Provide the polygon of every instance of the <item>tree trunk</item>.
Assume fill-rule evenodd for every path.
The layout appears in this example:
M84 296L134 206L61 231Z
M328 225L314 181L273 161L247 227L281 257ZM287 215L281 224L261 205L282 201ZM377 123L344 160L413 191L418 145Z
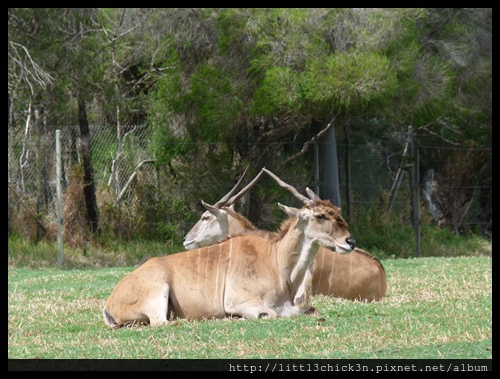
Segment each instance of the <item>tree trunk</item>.
M90 223L92 233L98 233L99 229L97 211L97 206L95 192L95 186L93 178L93 171L91 158L90 135L88 121L86 113L86 102L80 94L78 96L78 111L81 142L81 146L84 171L84 195L88 218Z
M324 199L329 199L333 205L340 207L340 198L339 183L338 170L337 151L335 131L335 125L328 132L326 136L324 145L325 147L325 156L323 182L323 190L320 197Z

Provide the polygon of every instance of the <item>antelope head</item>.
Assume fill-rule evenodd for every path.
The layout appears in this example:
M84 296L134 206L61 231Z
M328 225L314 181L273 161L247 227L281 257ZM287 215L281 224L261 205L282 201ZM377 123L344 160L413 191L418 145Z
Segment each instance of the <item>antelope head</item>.
M298 218L300 224L303 229L305 238L311 241L311 243L321 246L341 254L349 254L355 247L355 241L349 232L347 224L340 214L340 208L333 206L329 200L316 200L312 203L308 203L300 209L286 206L278 203L279 207L291 217Z
M244 195L248 190L254 186L262 174L262 169L259 173L248 185L235 195L234 194L240 187L248 171L247 167L238 182L226 195L213 205L211 205L202 201L202 204L207 210L200 219L186 235L183 244L186 249L191 249L210 245L222 241L229 236L229 228L228 213L234 210L234 202Z
M297 217L305 226L305 234L310 237L312 241L331 250L344 254L350 253L355 247L355 241L348 231L347 224L341 215L341 209L331 204L330 200L323 200L310 189L306 187L306 191L309 197L304 196L297 191L294 187L284 182L278 177L267 169L263 168L262 170L275 180L281 187L286 189L305 205L300 209L286 206L279 203L280 208L291 217Z
M207 209L199 220L185 237L183 244L186 249L193 249L198 247L211 245L224 239L222 236L227 236L229 227L228 222L228 216L226 211L209 204L202 201L203 206Z

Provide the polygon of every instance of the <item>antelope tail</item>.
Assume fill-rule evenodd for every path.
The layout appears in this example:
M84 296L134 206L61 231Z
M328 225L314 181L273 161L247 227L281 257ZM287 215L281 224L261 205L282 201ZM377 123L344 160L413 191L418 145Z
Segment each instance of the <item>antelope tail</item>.
M111 327L116 327L117 325L116 321L114 319L109 313L106 308L105 306L103 309L103 314L104 320L107 325Z

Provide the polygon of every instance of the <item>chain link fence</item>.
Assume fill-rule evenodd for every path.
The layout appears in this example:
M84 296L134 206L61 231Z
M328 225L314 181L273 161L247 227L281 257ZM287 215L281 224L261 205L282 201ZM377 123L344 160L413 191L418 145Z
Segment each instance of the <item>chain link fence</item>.
M183 195L178 186L177 179L168 174L168 170L159 170L155 162L152 130L143 125L117 127L90 125L93 171L100 224L102 228L122 239L155 237L162 239L175 238L178 243L200 216L203 209L199 206L187 208L181 204ZM85 210L85 203L82 192L83 176L79 131L78 126L48 127L9 128L8 136L8 171L9 233L14 232L28 239L37 240L46 237L55 240L57 227L56 186L55 130L60 129L62 153L63 231L65 243L74 238L80 242L89 238L85 226L88 222ZM409 175L403 175L399 186L395 188L396 175L400 162L386 157L378 145L345 145L338 143L339 174L342 209L359 208L366 209L382 199L380 193L393 194L390 207L393 213L401 218L402 222L410 223L411 208ZM221 198L227 191L227 182L214 183L214 198ZM302 191L307 186L314 188L316 183L297 183L287 178L290 183ZM471 215L479 213L477 200L471 206ZM349 163L344 159L348 148L350 158Z
M81 185L83 175L79 133L78 126L62 126L37 134L35 128L17 129L9 129L8 158L9 219L9 231L16 231L27 237L31 237L35 234L53 234L56 214L56 177L55 130L59 128L62 154L62 191L67 201L63 200L64 208L65 230L69 221L77 224L74 229L78 229L86 223ZM125 126L118 133L116 128L95 125L90 126L93 173L99 205L106 205L130 204L140 191L142 197L154 200L157 195L158 175L153 165L150 130L143 126ZM141 183L140 188L132 183ZM18 217L21 212L24 216Z

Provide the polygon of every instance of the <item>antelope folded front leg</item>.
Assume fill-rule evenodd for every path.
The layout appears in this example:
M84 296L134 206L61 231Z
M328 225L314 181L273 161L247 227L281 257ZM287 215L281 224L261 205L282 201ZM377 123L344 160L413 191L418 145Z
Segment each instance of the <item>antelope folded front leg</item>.
M151 325L158 325L167 324L168 322L167 318L168 310L169 288L168 284L164 284L160 286L155 286L155 289L150 291L150 299L144 303L141 310L149 319Z
M233 314L239 315L245 318L275 318L279 315L272 309L264 305L261 300L257 299L252 299L236 305L233 308L230 313Z

